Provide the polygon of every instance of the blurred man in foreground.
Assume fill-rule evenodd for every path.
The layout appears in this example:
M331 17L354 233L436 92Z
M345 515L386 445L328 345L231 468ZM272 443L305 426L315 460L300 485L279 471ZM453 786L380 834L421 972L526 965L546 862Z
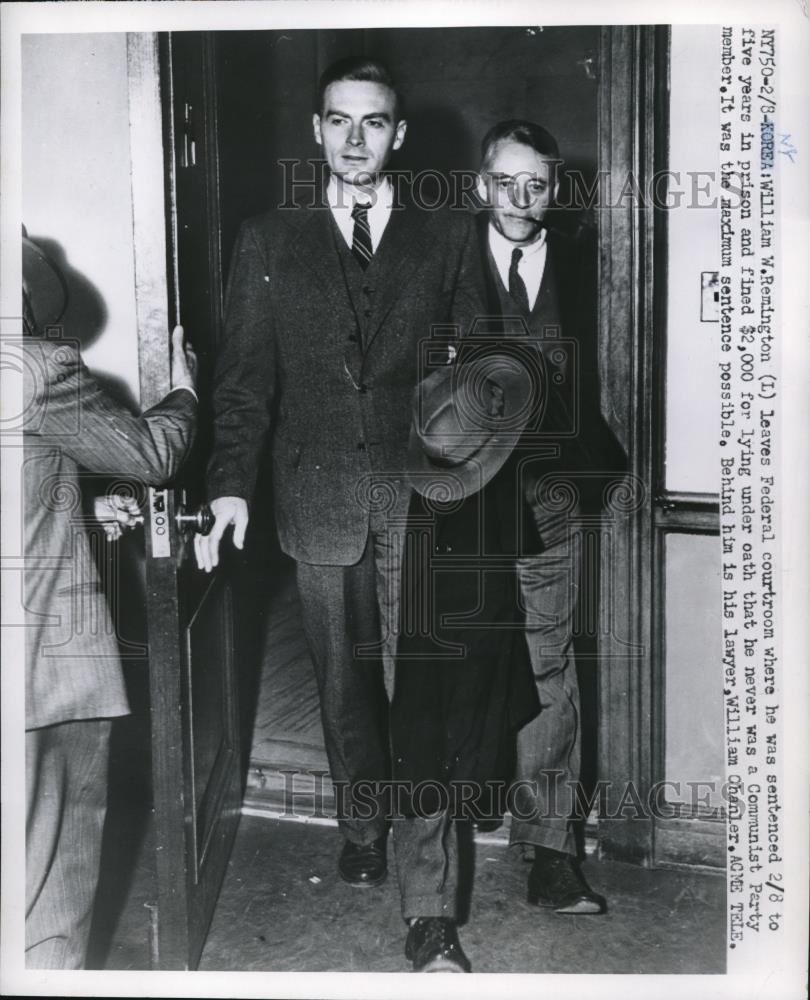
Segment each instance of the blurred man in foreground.
M183 347L183 329L177 326L172 335L172 391L156 406L137 418L106 394L86 368L75 345L51 334L66 306L67 292L62 276L42 249L23 236L24 337L22 342L24 409L23 505L25 545L26 773L26 965L33 969L76 969L84 966L97 882L107 798L107 770L111 719L129 713L113 624L92 555L87 524L81 510L80 469L156 486L172 479L192 445L196 421L193 353ZM113 496L95 504L110 539L141 520L135 500Z

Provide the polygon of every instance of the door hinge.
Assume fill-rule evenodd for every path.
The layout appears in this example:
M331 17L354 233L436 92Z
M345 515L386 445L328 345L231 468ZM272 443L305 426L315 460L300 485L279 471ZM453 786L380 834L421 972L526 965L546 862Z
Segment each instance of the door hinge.
M183 142L180 167L185 168L196 166L196 140L194 124L193 107L190 103L185 102L183 113Z

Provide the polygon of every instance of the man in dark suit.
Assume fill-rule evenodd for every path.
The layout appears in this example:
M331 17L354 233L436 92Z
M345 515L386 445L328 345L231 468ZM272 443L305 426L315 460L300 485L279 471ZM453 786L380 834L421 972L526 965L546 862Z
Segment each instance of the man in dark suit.
M197 407L193 373L183 348L183 328L177 327L172 337L172 391L156 406L137 418L106 394L85 367L75 345L41 330L56 323L64 305L64 286L58 271L37 245L23 239L25 336L22 341L24 437L23 490L25 572L24 581L26 664L26 964L33 969L76 969L84 964L99 870L107 794L107 768L111 719L129 713L114 630L92 554L88 520L81 511L80 469L158 486L171 479L193 443ZM138 520L136 503L110 500L95 510L107 509L105 529L111 538Z
M604 913L605 899L590 889L576 862L576 845L570 820L575 806L573 791L580 778L580 702L573 652L573 625L580 584L580 552L576 526L589 502L588 488L606 455L599 445L594 449L592 431L597 422L591 347L595 333L596 272L585 244L546 226L546 217L558 193L560 158L557 142L541 125L512 119L495 125L483 139L478 192L489 210L479 217L479 241L487 282L489 312L520 323L543 357L548 400L537 426L528 429L515 450L514 465L520 509L515 512L518 587L526 618L526 634L541 710L519 733L517 772L519 795L513 809L510 841L533 846L535 856L529 879L529 901L565 913Z
M242 548L263 440L272 432L274 508L281 547L295 560L306 634L317 676L326 749L336 790L349 789L340 829L345 839L338 866L341 877L355 886L375 885L385 879L387 822L381 802L372 815L355 808L350 790L360 781L379 782L389 778L388 711L398 619L400 551L410 492L404 477L414 387L419 379L420 342L427 341L435 324L457 324L464 332L481 309L480 269L471 222L462 212L422 211L405 199L403 205L383 172L391 153L404 142L406 127L399 98L386 68L374 60L346 59L328 68L321 79L313 127L331 173L327 186L312 205L278 209L243 223L234 251L227 293L224 341L217 360L214 389L214 447L209 469L209 495L216 522L210 536L195 540L199 566L209 570L217 564L220 541L227 526L234 525L234 545Z

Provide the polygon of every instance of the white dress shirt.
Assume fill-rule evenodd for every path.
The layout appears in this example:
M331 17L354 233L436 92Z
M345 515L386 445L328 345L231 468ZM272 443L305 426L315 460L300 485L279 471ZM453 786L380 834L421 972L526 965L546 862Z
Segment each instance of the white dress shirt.
M327 199L332 215L348 247L352 246L355 221L351 215L355 202L369 203L368 219L373 251L376 252L391 214L393 201L393 191L390 181L385 177L374 191L355 191L352 185L341 184L334 175L329 178L326 191Z
M505 289L509 290L509 273L513 251L519 248L523 253L518 265L518 272L526 287L529 309L533 308L538 295L545 268L547 253L546 230L542 228L539 238L528 246L518 247L507 239L490 223L488 228L489 246Z

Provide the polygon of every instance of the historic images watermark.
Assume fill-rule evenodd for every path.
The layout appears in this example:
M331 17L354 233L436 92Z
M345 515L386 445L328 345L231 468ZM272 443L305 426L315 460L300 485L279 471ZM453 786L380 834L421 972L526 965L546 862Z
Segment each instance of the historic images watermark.
M333 782L328 771L315 769L282 769L261 773L262 793L271 797L279 816L292 819L360 819L383 818L389 822L410 814L430 816L448 810L455 819L471 821L503 820L505 814L516 820L557 819L613 821L618 820L672 820L699 814L706 819L721 819L732 813L738 820L759 823L758 804L752 800L751 807L739 798L739 785L730 781L720 784L705 779L656 781L644 792L632 780L619 785L602 779L589 788L580 783L561 781L563 771L545 770L539 779L507 781L495 780L481 783L470 780L437 781ZM549 805L541 814L534 804L539 800ZM560 809L559 804L570 803L571 809ZM770 839L774 852L777 845Z
M699 210L715 210L726 200L736 209L744 203L747 189L747 177L743 169L715 170L657 170L643 181L630 171L619 179L606 169L587 174L579 169L565 167L564 161L556 161L560 170L561 182L554 209L585 212L604 211L633 207L660 210L683 208ZM393 169L385 172L393 189L392 209L401 210L408 200L422 211L454 210L469 211L484 207L481 177L477 169L455 169L447 171L426 168L417 171ZM277 161L284 197L276 208L293 211L305 208L327 207L321 198L329 177L327 162L316 158L300 159L282 158ZM519 205L520 172L511 178L507 194L514 205ZM335 195L338 203L348 196L339 187ZM366 195L372 204L377 194L371 187Z

